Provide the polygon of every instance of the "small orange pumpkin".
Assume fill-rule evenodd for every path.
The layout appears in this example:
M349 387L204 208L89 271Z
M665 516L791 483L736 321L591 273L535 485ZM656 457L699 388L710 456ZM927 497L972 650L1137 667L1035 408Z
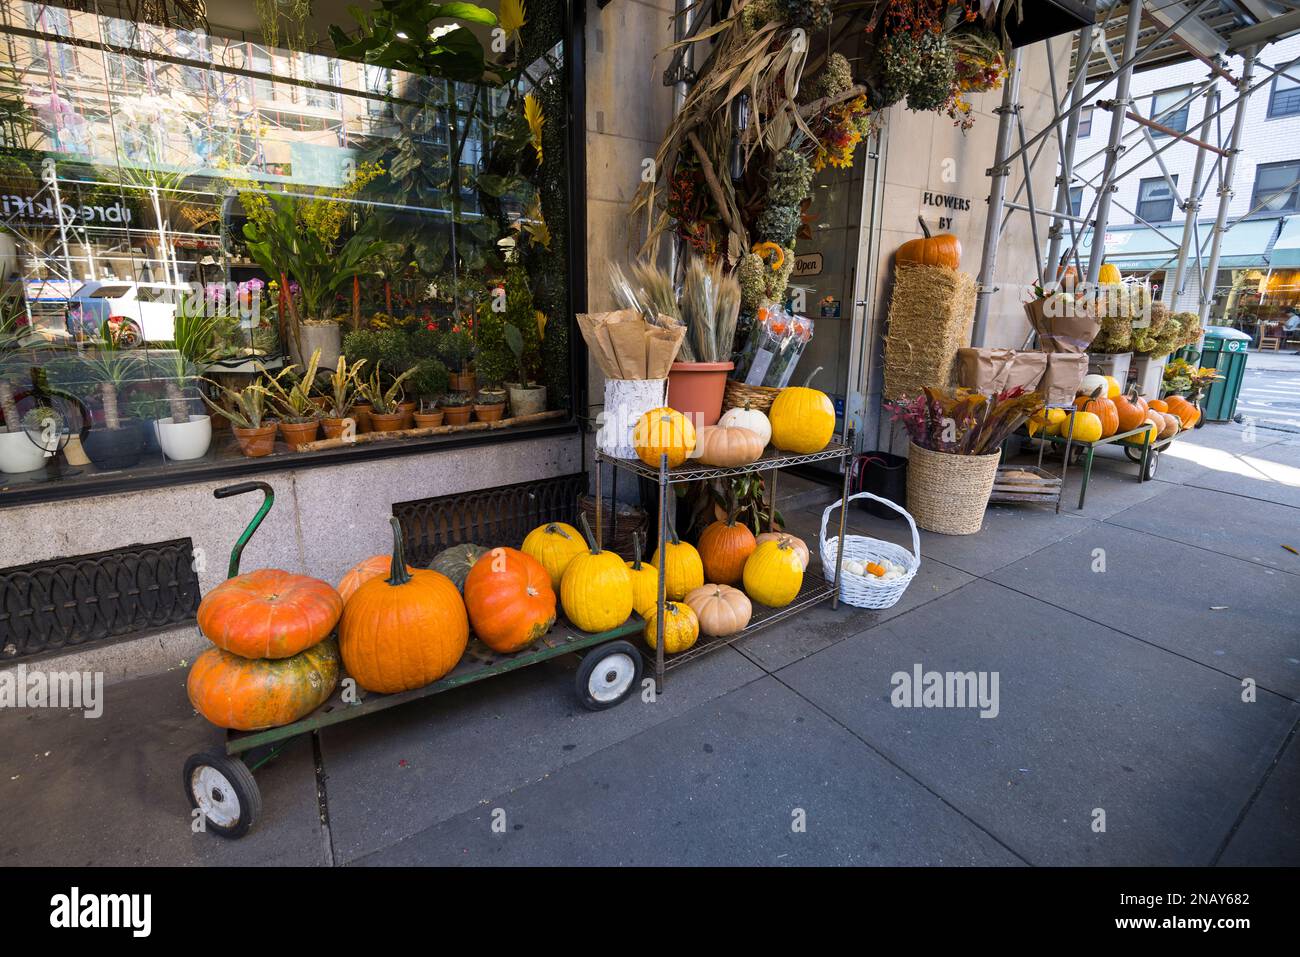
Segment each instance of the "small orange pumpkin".
M1101 433L1103 438L1113 435L1119 430L1118 410L1113 399L1107 398L1099 387L1093 394L1077 405L1079 411L1091 412L1097 416L1101 423Z
M259 569L227 580L208 593L199 604L197 620L200 630L217 647L246 658L284 658L292 656L322 641L334 628L343 609L343 601L338 592L325 581L276 569Z
M337 587L338 591L345 604L358 588L367 581L387 574L391 565L391 556L386 554L379 554L368 558L356 564L344 574Z
M736 514L734 509L727 520L713 522L700 534L698 548L702 561L705 582L735 586L741 580L747 559L757 547L755 536L745 524L736 522Z
M1162 413L1167 413L1169 410L1168 404L1164 400L1158 399L1152 399L1148 401L1148 407L1149 411L1154 411Z
M1200 419L1200 413L1196 406L1181 395L1169 395L1165 401L1170 414L1177 416L1183 429L1189 429L1194 427Z
M1140 427L1145 415L1145 409L1137 403L1142 401L1136 397L1135 388L1126 395L1121 395L1112 401L1115 407L1118 426L1117 431L1127 432Z
M556 598L547 569L532 556L512 548L496 547L478 560L465 579L464 598L470 624L481 641L499 653L512 653L526 647L548 631L556 619Z
M955 270L959 268L961 256L961 244L956 236L949 234L932 235L923 218L917 217L925 238L907 241L900 246L896 253L896 263L911 262Z

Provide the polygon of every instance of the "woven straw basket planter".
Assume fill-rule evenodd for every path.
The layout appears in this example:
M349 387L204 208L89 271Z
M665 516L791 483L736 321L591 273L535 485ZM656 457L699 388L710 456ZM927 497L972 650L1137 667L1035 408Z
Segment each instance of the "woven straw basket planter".
M907 507L919 527L929 531L952 535L974 534L980 530L996 476L1000 452L976 456L934 452L910 443L907 481Z

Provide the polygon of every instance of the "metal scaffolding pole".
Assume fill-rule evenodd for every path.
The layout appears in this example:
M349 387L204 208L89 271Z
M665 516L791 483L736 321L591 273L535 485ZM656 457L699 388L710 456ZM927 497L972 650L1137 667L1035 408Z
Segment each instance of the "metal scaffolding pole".
M1236 164L1241 151L1241 141L1245 124L1246 110L1250 97L1256 49L1252 47L1244 52L1242 74L1239 84L1239 94L1230 135L1228 155L1224 162L1222 179L1219 191L1219 204L1209 254L1202 280L1200 294L1200 320L1202 328L1206 325L1213 302L1221 250L1222 236L1226 226Z
M1130 103L1130 84L1134 63L1138 57L1138 45L1142 18L1143 0L1130 0L1126 24L1126 33L1121 68L1116 75L1116 94L1111 108L1112 118L1110 133L1102 180L1100 185L1090 254L1086 279L1090 283L1096 283L1104 256L1106 232L1116 171L1123 146L1123 126Z
M991 182L980 269L977 281L977 297L972 329L972 346L983 347L991 302L990 298L996 290L994 285L998 244L1005 203L1006 186L1010 171L1009 154L1019 108L1019 96L1022 72L1022 58L1018 50L1013 56L1010 76L1004 85L1002 103L998 110L999 118L994 164L988 171Z
M1078 37L1076 64L1070 90L1070 110L1065 137L1060 153L1061 166L1057 180L1056 211L1063 218L1053 221L1049 228L1049 246L1047 256L1048 270L1055 270L1059 262L1063 237L1063 221L1071 213L1070 194L1074 155L1078 141L1078 131L1081 112L1079 108L1084 96L1082 77L1086 75L1088 62L1092 51L1094 25L1090 23L1080 30ZM1090 10L1095 9L1095 0L1090 0L1088 6ZM1059 110L1061 104L1054 104Z
M1192 176L1187 198L1183 206L1185 217L1173 283L1167 282L1163 291L1162 300L1172 308L1176 306L1178 297L1182 294L1187 268L1187 260L1201 206L1201 189L1206 157L1206 150L1197 149ZM1206 93L1204 112L1200 133L1201 141L1208 141L1210 135L1212 114L1217 110L1219 98L1217 84L1212 83Z

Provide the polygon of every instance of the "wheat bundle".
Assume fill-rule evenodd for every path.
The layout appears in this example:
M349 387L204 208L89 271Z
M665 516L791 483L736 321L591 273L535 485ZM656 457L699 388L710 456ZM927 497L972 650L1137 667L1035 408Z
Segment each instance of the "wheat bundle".
M896 267L885 338L884 398L895 400L915 398L925 387L944 388L950 381L957 351L968 343L975 305L975 282L969 275L945 268L905 262Z

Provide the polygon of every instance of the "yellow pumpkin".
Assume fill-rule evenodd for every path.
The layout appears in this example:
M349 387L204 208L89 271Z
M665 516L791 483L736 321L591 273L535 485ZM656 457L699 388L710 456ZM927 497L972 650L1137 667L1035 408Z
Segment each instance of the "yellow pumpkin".
M789 604L799 592L802 585L804 570L798 555L789 542L777 540L761 543L747 560L743 575L744 590L750 598L772 608L779 608Z
M623 624L631 616L633 605L633 590L631 576L623 560L614 552L603 551L597 547L585 517L579 519L590 548L571 560L562 577L560 592L561 605L567 618L575 627L588 632L604 632Z
M748 597L738 589L724 584L706 584L686 595L686 602L696 614L702 634L712 637L724 637L743 631L752 617L752 605Z
M1104 378L1106 385L1106 397L1113 400L1121 395L1121 387L1119 381L1113 376L1105 375Z
M634 533L634 561L627 563L633 590L633 610L643 618L648 618L656 606L658 598L658 568L652 564L642 562L642 540L641 533Z
M679 541L673 522L669 522L669 540L666 545L656 549L651 562L657 568L663 568L665 580L665 594L668 599L677 600L684 599L687 593L705 583L702 559L699 553L693 545Z
M820 451L826 447L834 432L836 415L833 404L826 394L807 385L822 367L817 367L802 387L787 387L778 394L768 414L772 425L772 443L778 450L799 454L808 454Z
M1109 263L1103 263L1099 270L1098 279L1098 284L1113 285L1121 284L1123 280L1120 270L1116 265Z
M700 627L696 613L684 602L669 601L665 603L664 632L664 649L666 654L675 654L686 650L695 644L699 635ZM653 649L657 648L657 608L652 608L644 629L644 635L649 646Z
M553 589L559 589L563 573L572 559L587 550L581 533L571 525L561 522L554 522L534 528L524 539L520 550L540 562L549 574Z
M802 539L787 532L779 531L762 532L756 536L756 544L760 545L767 541L784 541L792 547L800 559L802 568L806 570L810 560L810 553L807 545Z
M1138 432L1131 436L1123 440L1127 444L1132 444L1140 446L1148 442L1154 443L1158 439L1159 433L1159 428L1152 420L1149 415L1144 417L1143 424L1146 429L1142 432Z
M726 468L747 465L757 460L762 454L766 444L759 435L749 429L737 426L714 425L700 429L695 453L700 464Z
M697 440L696 431L690 419L679 412L667 407L660 407L644 413L637 422L633 434L633 446L642 462L654 469L659 469L661 456L667 453L669 469L680 466L694 450Z
M1084 411L1079 411L1070 414L1062 423L1060 429L1060 435L1068 438L1072 436L1074 440L1085 442L1096 442L1102 437L1103 431L1101 419L1095 413Z

